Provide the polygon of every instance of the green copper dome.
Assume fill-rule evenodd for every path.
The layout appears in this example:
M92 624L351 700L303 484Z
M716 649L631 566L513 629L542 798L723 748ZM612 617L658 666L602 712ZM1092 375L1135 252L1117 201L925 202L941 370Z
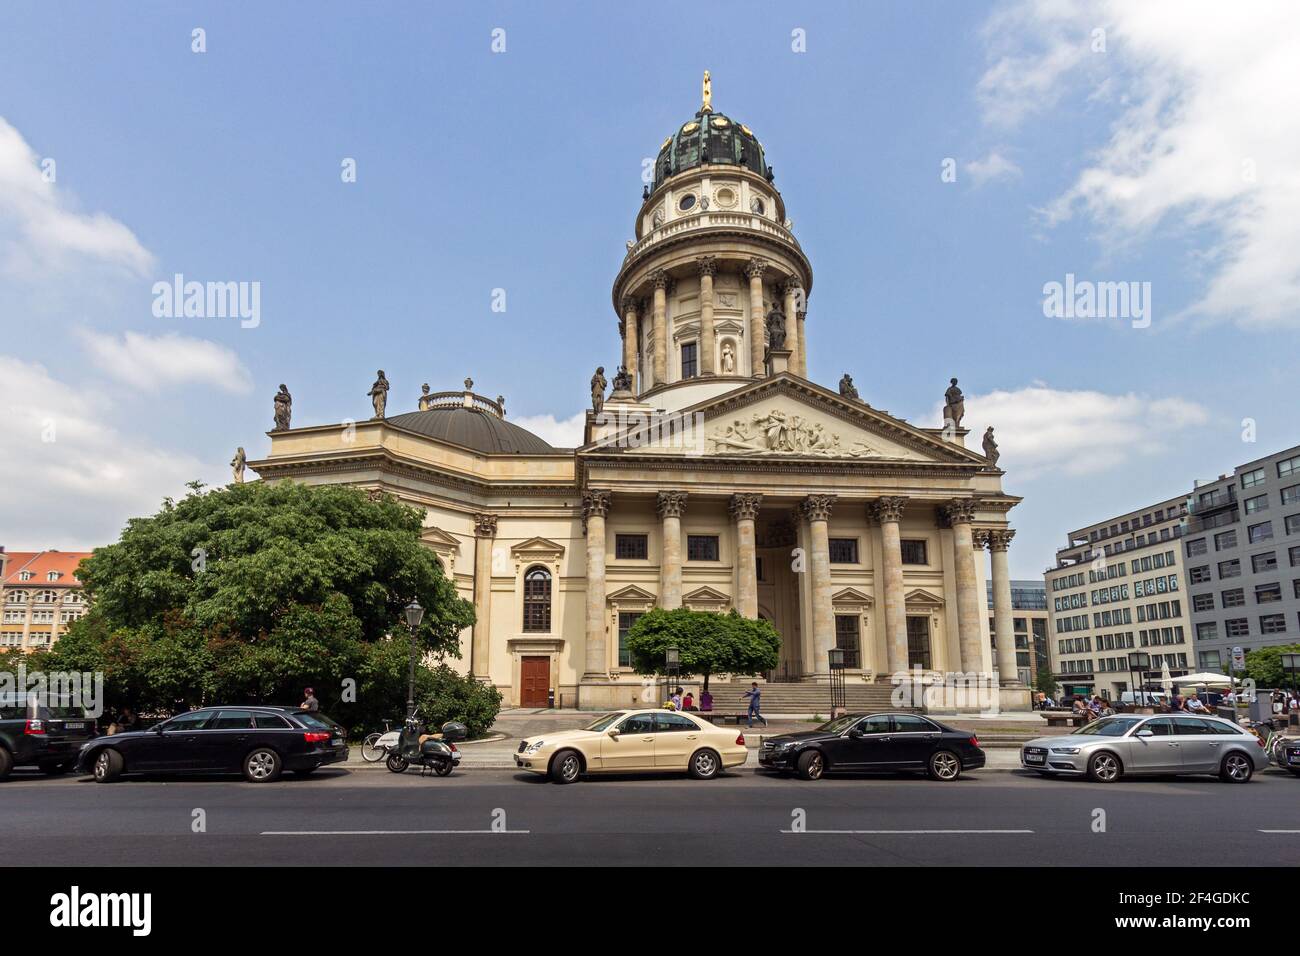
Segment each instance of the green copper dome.
M657 189L668 178L686 170L706 164L720 164L742 166L770 180L774 177L772 169L766 162L762 146L752 132L746 126L706 107L695 114L694 118L681 126L661 147L656 161L653 189Z

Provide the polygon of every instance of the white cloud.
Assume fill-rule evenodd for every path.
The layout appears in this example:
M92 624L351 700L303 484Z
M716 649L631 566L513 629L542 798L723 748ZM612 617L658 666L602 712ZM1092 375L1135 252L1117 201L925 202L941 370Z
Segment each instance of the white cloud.
M569 418L558 420L552 414L529 416L509 417L509 421L539 436L555 447L564 448L579 447L583 442L585 422L585 412L581 412Z
M1155 457L1169 449L1169 440L1179 431L1208 422L1209 414L1200 404L1177 397L1153 397L1137 393L1113 394L1087 390L1058 390L1040 382L1015 390L999 390L983 395L967 396L964 426L971 428L968 445L978 450L985 427L993 425L1001 456L999 464L1021 480L1030 480L1052 472L1075 476L1104 472L1142 457ZM942 419L941 404L932 409L931 420Z
M7 467L0 469L0 523L9 549L54 547L72 551L113 542L129 516L154 513L165 496L181 497L187 480L209 475L212 469L193 457L157 448L145 440L119 434L104 418L106 402L102 394L70 386L53 378L44 366L0 354L0 428L4 435Z
M231 393L247 395L253 388L252 376L234 351L215 342L171 333L155 336L128 331L121 337L82 329L78 335L97 363L101 372L144 391L155 392L163 387L178 385L211 385Z
M1261 0L1245 5L1203 0L1170 0L1074 2L1067 0L1024 0L997 13L985 31L993 61L976 88L988 121L1003 126L1055 105L1071 83L1089 79L1117 105L1109 140L1095 152L1072 186L1047 206L1047 222L1058 225L1081 213L1100 226L1104 245L1143 240L1161 225L1207 234L1193 253L1191 268L1206 279L1183 316L1232 321L1246 328L1300 327L1300 113L1295 104L1296 64L1300 62L1300 7L1290 0ZM1107 54L1093 54L1089 48L1091 30L1107 27Z
M995 150L983 159L972 160L966 163L965 172L977 186L1000 179L1021 177L1022 171L1019 165L1004 156L999 151Z
M0 262L10 276L32 279L42 279L49 271L63 268L69 259L88 258L114 265L139 276L147 274L154 260L128 227L104 213L86 214L77 212L66 192L42 175L41 158L14 127L0 116Z

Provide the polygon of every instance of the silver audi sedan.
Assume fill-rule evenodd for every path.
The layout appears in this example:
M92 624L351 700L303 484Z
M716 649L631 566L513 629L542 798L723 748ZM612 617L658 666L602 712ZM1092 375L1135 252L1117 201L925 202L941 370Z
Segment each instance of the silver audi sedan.
M1255 772L1269 765L1260 739L1226 720L1181 714L1164 716L1120 715L1104 717L1063 736L1038 738L1022 746L1021 765L1046 775L1084 775L1097 782L1112 782L1129 775L1216 774L1226 782L1247 783Z

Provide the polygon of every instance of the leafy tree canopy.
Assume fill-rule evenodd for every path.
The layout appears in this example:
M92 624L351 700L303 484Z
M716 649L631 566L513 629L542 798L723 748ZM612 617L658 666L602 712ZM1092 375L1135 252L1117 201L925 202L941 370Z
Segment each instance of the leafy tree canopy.
M1283 654L1300 653L1300 644L1294 644L1260 648L1246 652L1246 676L1255 680L1256 686L1260 688L1292 688L1292 681L1300 681L1300 675L1289 675L1283 670L1281 658Z
M667 610L656 608L638 618L629 631L627 642L634 670L642 674L666 674L665 653L668 647L675 646L679 649L680 674L702 674L706 691L712 673L754 675L777 668L781 638L769 621L746 619L733 610L725 615L682 608Z

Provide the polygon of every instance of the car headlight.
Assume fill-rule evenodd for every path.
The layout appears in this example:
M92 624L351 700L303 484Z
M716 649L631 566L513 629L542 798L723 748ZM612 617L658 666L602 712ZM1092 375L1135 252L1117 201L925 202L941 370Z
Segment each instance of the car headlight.
M1050 749L1052 753L1071 754L1071 755L1080 753L1080 748L1076 747L1055 747Z
M790 749L796 746L796 741L787 741L789 742L784 742L778 745L777 749L782 751Z
M544 741L538 740L528 745L525 750L525 754L534 754L544 746Z

